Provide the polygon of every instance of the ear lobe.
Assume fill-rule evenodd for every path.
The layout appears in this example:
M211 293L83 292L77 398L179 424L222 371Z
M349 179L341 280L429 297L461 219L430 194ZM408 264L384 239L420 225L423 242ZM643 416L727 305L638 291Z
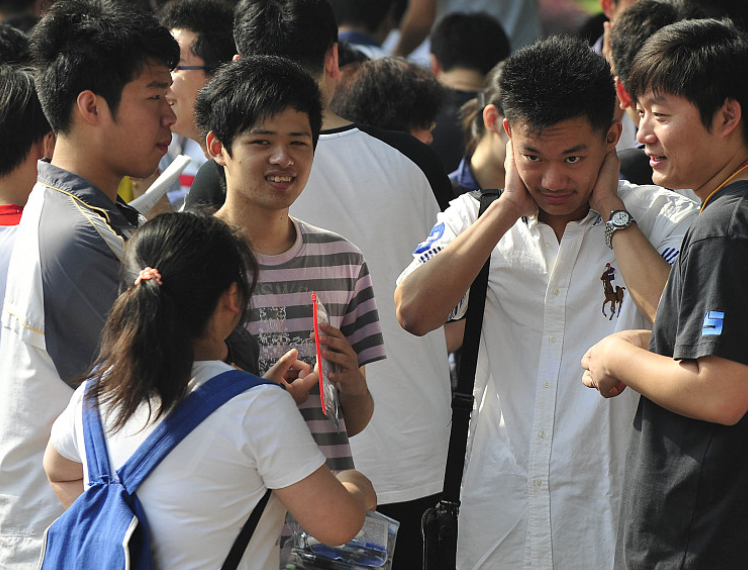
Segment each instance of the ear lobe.
M238 292L238 284L235 282L230 285L228 290L224 294L224 300L226 304L227 309L236 315L240 314L242 311L242 300Z
M511 129L508 121L505 117L503 121L503 126L506 133L510 140L511 138Z
M325 57L325 73L332 79L338 79L340 76L339 59L338 44L334 43L328 50Z
M497 107L493 104L489 104L484 107L482 114L484 125L487 129L492 131L498 133L499 127L498 122L502 117L499 112Z
M433 53L430 53L429 56L432 73L436 76L437 76L441 73L441 69L437 59L436 58Z
M223 146L221 142L214 133L212 130L206 135L206 148L211 158L218 164L222 166L226 166L226 162L223 155Z
M615 120L611 125L606 135L606 145L608 151L612 150L617 144L620 138L622 131L622 122Z
M734 99L728 98L720 109L717 114L718 126L724 135L728 135L736 129L741 122L742 118L742 109L740 103Z
M90 124L97 124L101 119L104 112L105 105L107 114L109 110L104 99L98 96L90 90L86 90L79 93L76 102L76 108L82 120Z

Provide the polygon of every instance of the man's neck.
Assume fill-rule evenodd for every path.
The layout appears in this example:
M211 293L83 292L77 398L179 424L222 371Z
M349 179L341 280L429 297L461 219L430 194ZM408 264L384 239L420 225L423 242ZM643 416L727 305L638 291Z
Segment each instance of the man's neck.
M119 185L123 177L108 170L105 162L97 160L83 148L63 136L58 138L51 164L81 177L85 179L103 192L112 202L116 202Z
M226 222L240 229L248 241L253 252L263 255L280 255L291 249L296 240L296 229L289 216L288 209L278 210L268 210L256 208L248 205L239 200L231 199L231 194L227 193L228 197L225 204L216 212L216 216Z
M490 137L495 136L487 133L478 144L474 153L470 160L470 167L473 174L481 188L487 189L494 188L503 188L505 184L505 173L503 162L496 159L496 155L493 150Z
M720 189L734 182L748 180L748 169L739 170L748 162L748 150L742 146L734 151L730 156L729 160L724 163L700 188L694 188L694 193L703 201L718 189Z
M443 71L438 75L438 79L442 85L451 89L455 90L471 92L476 92L481 90L484 82L484 77L479 71L463 68L455 68L449 71Z

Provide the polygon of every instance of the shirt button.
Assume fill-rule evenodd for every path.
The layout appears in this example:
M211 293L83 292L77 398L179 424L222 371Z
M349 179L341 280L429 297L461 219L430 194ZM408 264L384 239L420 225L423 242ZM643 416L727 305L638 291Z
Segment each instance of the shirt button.
M550 388L550 383L548 382L544 382L543 385L544 388Z
M546 242L545 245L546 248L551 248L551 244L550 242Z
M540 431L538 434L539 438L544 439L545 439L546 435L547 434L543 431Z
M542 480L540 479L535 479L534 481L534 485L537 487L541 487L542 485Z
M554 289L553 291L553 295L556 296L558 296L560 292L559 289Z
M556 343L557 339L555 336L551 336L549 340L550 340L551 343Z

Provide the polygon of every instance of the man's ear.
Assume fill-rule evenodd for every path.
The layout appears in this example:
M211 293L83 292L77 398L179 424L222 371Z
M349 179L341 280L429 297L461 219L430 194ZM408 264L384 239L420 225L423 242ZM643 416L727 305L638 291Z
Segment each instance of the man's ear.
M503 126L506 133L509 138L510 140L512 136L511 133L511 129L508 121L505 117L503 121Z
M717 113L713 125L725 136L735 131L741 123L742 119L742 108L739 102L731 98L727 98Z
M332 44L326 53L325 58L325 65L324 70L326 75L331 79L338 79L340 75L339 61L338 42Z
M614 8L615 4L614 4L613 0L599 0L600 5L603 13L609 19L607 20L612 20L612 16L614 12Z
M106 101L101 97L89 90L80 92L76 101L76 111L83 121L89 124L98 124L104 115L104 114L111 115Z
M232 58L232 61L239 61L237 60L241 59L241 55L237 53L238 54L234 54Z
M615 147L619 140L622 132L622 123L617 120L613 121L606 134L606 148L607 152L611 151Z
M441 67L437 59L433 53L429 54L430 65L432 72L435 76L438 76L441 72Z
M620 102L620 108L625 109L633 105L633 101L629 94L628 94L619 77L615 75L614 79L616 91Z
M224 156L224 147L213 131L210 131L206 137L206 148L210 157L218 164L221 166L226 166L226 162Z
M503 128L503 118L495 104L487 104L482 111L483 122L486 129L498 133L499 129Z

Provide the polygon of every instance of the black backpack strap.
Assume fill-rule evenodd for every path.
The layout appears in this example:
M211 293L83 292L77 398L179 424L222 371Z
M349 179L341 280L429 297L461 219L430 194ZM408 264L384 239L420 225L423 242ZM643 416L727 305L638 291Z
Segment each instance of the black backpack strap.
M220 570L235 570L238 566L247 548L254 531L263 513L272 492L272 489L268 489L253 510L248 520L242 528Z
M452 503L454 509L458 509L460 502L460 490L465 459L470 418L474 403L473 391L481 336L490 262L489 256L470 288L463 345L463 349L457 385L452 401L452 421L450 439L444 484L442 503ZM471 195L479 199L481 204L478 216L482 215L491 203L500 196L503 190L492 190L471 191Z

